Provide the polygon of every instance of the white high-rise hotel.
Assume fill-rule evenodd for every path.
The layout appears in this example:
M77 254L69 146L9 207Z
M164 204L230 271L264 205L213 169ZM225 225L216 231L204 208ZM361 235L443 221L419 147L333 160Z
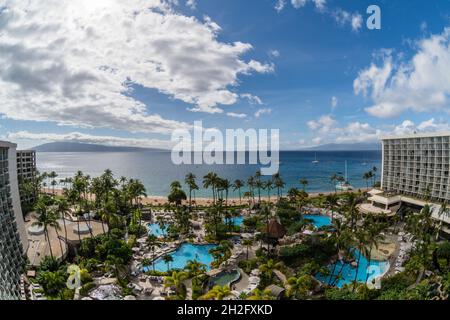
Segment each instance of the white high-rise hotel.
M415 198L423 199L438 202L450 201L450 189L449 185L450 179L450 132L438 134L417 134L400 137L387 137L383 138L383 148L382 189L386 192L391 192L406 195Z
M20 286L20 279L25 262L24 255L26 251L28 241L24 225L20 201L17 172L17 160L16 145L8 142L4 142L0 141L0 300L7 299L18 299L21 297Z

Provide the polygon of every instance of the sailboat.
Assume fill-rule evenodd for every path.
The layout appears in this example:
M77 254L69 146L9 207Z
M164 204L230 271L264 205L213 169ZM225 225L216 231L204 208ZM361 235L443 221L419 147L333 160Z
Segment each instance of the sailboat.
M345 161L345 177L344 181L340 182L339 181L336 185L336 190L343 191L350 191L354 189L353 186L350 185L348 181L348 174L347 161Z
M315 160L311 162L314 164L318 164L319 162L317 159L317 153L315 153Z

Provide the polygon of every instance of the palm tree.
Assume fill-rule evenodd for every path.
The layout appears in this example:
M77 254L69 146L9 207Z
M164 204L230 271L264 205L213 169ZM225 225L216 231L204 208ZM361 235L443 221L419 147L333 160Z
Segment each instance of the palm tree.
M178 271L173 271L171 275L164 278L164 287L171 287L175 288L177 295L180 295L182 291L183 287L183 282L188 278L188 274L186 272Z
M48 244L51 257L54 258L48 231L48 227L55 227L56 228L60 226L57 221L57 217L54 213L47 209L47 207L43 200L40 199L35 206L36 216L37 220L31 224L35 226L43 227L46 240ZM61 245L61 253L63 251Z
M255 180L253 176L250 176L247 180L247 185L249 189L249 191L253 200L254 203L255 201L254 190L255 184Z
M369 267L372 259L372 249L375 247L377 250L380 239L381 241L384 237L380 234L386 227L386 225L377 221L374 218L370 217L364 221L364 228L367 232L366 237L366 247L368 247L368 265ZM369 268L367 268L366 279L365 283L367 283L369 276Z
M369 172L367 172L363 174L363 178L366 182L366 188L369 189L369 185L368 182L370 178L370 176Z
M152 253L153 259L154 257L155 247L159 244L158 239L155 235L151 234L150 234L147 239L147 244L152 252ZM155 268L154 259L152 265L153 267L153 271L155 271Z
M267 262L261 265L260 264L259 270L264 273L266 274L270 281L272 281L274 272L276 270L282 268L283 265L282 262L274 262L276 261L272 259L268 259Z
M164 255L162 258L165 263L166 263L167 267L167 271L171 270L170 269L169 266L170 268L170 263L173 262L173 257L170 255Z
M188 186L189 190L189 208L191 211L192 203L192 191L197 190L199 190L199 188L197 184L196 183L196 176L192 173L188 173L185 178L185 184Z
M448 218L450 215L450 208L448 207L448 203L446 200L441 206L438 213L439 219L439 224L436 236L436 241L439 240L440 233L442 229L443 223L444 218Z
M64 228L65 236L66 242L67 240L67 230L65 218L66 215L69 211L69 206L66 200L63 198L64 199L57 200L56 204L57 206L57 211L63 222Z
M304 178L303 178L299 180L300 183L303 187L303 191L305 191L306 187L308 184L308 180Z
M199 298L201 300L225 300L223 299L229 296L232 295L229 285L222 286L218 285L212 288L209 292Z
M271 180L267 180L265 183L265 187L264 187L267 191L268 198L268 202L271 203L271 191L273 188L273 181Z
M331 216L332 224L334 221L334 211L338 204L338 196L335 194L330 194L326 196L325 202L327 206L331 211Z
M238 190L239 192L239 200L240 206L242 202L241 199L242 199L241 196L241 189L244 185L243 181L238 179L236 179L233 184L233 191L234 191Z
M123 259L114 255L108 255L107 259L105 261L105 268L110 271L112 271L115 277L115 278L120 279L122 278L122 275L126 273L126 269L127 267L124 262Z
M247 262L249 258L249 250L250 248L253 244L253 240L251 239L245 239L242 244L246 247L246 258Z
M203 179L203 185L205 189L212 188L213 196L213 203L215 206L216 200L216 189L219 177L218 177L216 173L212 172L209 172Z
M278 199L279 201L282 197L283 196L282 191L285 186L285 182L282 179L279 173L278 173L273 176L275 176L274 180L274 184L277 189L278 195Z
M246 298L248 299L246 300L263 301L274 300L274 298L272 295L271 291L268 289L262 290L258 289L254 289L256 290L253 290L250 296Z
M288 297L294 297L302 299L306 298L308 296L308 292L312 290L314 286L315 282L312 276L308 275L304 275L297 278L296 277L292 277L288 279L287 283L289 286L287 293Z
M378 169L375 165L372 169L373 185L375 185L376 181L376 173L378 170Z
M200 276L206 273L206 265L202 263L195 260L189 260L186 265L185 270L187 270L189 274L190 277L193 277L193 281L196 282L197 282Z
M261 201L261 190L264 186L264 184L261 180L261 172L259 169L255 174L255 186L258 190L258 198L259 204Z
M51 182L50 182L52 186L53 190L52 191L53 195L55 195L55 187L57 184L56 178L58 177L57 173L54 171L53 171L48 174L48 178L52 179L51 180Z
M356 268L355 275L353 283L353 291L357 290L356 289L358 273L359 270L361 257L362 255L367 256L369 255L369 250L366 245L368 237L367 235L367 231L365 230L360 230L355 233L356 250L357 248L358 252L358 255Z

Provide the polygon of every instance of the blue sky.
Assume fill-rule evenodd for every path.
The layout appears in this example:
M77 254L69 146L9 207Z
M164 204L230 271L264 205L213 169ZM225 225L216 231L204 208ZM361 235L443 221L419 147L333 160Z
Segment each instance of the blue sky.
M414 131L449 131L450 67L450 1L284 0L192 0L188 1L132 0L125 4L115 0L99 0L94 6L90 2L48 1L31 5L25 0L0 1L0 97L3 102L0 106L0 139L16 141L22 149L46 142L66 140L107 144L166 147L172 130L186 127L201 119L205 127L226 128L279 128L282 149L297 149L317 144L377 141L384 134L402 134ZM373 3L381 8L382 30L368 30L366 8Z

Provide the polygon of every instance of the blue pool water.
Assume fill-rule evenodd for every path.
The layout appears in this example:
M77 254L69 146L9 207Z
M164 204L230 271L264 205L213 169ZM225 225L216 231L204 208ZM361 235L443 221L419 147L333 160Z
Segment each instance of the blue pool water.
M313 215L303 215L304 220L305 219L312 220L315 227L320 228L324 226L328 226L332 225L331 218L327 216Z
M362 283L366 281L367 274L369 274L368 282L371 282L371 280L380 276L386 272L389 266L389 263L384 261L371 261L369 266L367 258L362 255L359 250L354 250L353 255L357 261L360 254L361 254L360 260L357 277L357 281ZM336 267L330 282L330 275L326 276L321 274L316 275L316 278L320 281L327 284L329 283L332 284L336 279L339 276L340 279L337 280L334 286L337 287L341 287L347 284L350 284L354 281L356 272L356 268L352 267L349 263L343 263L339 261L336 263ZM331 264L328 268L332 273L335 264Z
M209 250L215 248L217 245L197 245L185 243L181 245L178 249L169 254L173 257L173 262L170 263L170 269L183 269L187 264L189 260L195 260L206 265L206 269L208 270L212 269L210 265L214 260L212 256L209 252ZM162 258L155 259L155 270L158 271L163 272L167 271L167 265ZM154 270L152 265L150 266L144 267L144 271Z
M167 235L167 233L166 229L162 229L159 224L155 223L151 224L148 224L149 233L158 237L163 237Z
M243 225L244 217L242 216L238 216L240 217L234 217L229 219L225 219L225 223L229 223L228 222L230 219L232 223L234 226L239 226L239 227Z

